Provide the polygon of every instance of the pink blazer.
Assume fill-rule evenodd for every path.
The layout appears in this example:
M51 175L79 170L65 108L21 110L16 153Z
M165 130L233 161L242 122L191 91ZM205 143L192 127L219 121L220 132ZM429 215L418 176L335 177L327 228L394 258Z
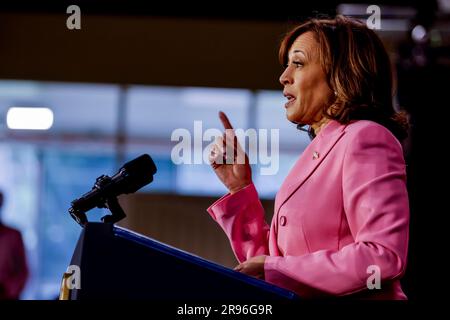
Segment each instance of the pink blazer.
M289 173L276 196L274 214L270 228L264 220L264 211L253 183L234 194L227 194L207 209L212 218L221 226L227 235L237 259L241 262L258 255L268 255L264 267L266 281L296 292L301 297L315 297L325 295L341 296L356 294L352 297L375 299L406 299L399 282L406 268L409 228L409 211L405 164L400 143L386 128L372 121L361 120L345 125L333 120L328 123L304 151ZM379 275L381 288L368 289L367 280L372 276L370 283ZM373 266L379 270L379 274L374 275Z

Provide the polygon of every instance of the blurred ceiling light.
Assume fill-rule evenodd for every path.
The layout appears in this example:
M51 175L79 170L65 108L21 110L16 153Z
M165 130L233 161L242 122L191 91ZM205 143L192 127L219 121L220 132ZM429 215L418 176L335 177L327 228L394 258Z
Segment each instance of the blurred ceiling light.
M36 130L47 130L52 127L54 118L52 110L48 108L19 107L10 107L6 115L7 125L9 129Z
M411 32L411 36L414 41L418 42L422 42L425 38L427 34L426 29L421 25L416 25Z

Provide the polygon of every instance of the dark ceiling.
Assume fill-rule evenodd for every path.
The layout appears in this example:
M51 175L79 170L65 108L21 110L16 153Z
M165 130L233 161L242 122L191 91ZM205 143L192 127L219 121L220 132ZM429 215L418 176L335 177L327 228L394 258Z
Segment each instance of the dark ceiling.
M69 5L75 4L81 7L83 13L103 15L125 15L169 17L206 18L221 19L258 20L286 21L299 20L320 14L329 15L335 15L337 5L341 3L386 5L391 6L407 6L417 8L419 12L434 12L437 7L435 0L422 1L416 0L390 0L364 1L358 0L324 1L320 0L292 2L262 1L257 4L251 3L223 1L211 1L207 3L181 2L164 1L120 0L83 0L31 1L20 0L16 1L0 1L0 11L35 13L57 13L64 12Z

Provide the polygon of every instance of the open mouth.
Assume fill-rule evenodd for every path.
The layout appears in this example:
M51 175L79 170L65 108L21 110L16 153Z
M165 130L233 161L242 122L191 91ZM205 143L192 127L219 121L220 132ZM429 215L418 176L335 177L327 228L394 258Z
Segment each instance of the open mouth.
M295 97L289 94L285 94L285 96L288 100L285 104L285 108L288 108L291 104L292 106L293 102L297 99Z

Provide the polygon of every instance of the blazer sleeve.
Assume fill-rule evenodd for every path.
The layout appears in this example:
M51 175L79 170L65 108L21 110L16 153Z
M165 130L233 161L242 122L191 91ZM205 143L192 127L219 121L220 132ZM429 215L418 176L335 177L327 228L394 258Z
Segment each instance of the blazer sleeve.
M343 208L354 242L336 250L322 250L299 256L267 257L264 265L266 281L293 290L307 298L319 294L346 295L367 289L368 278L372 275L374 266L379 270L381 285L402 275L405 271L407 255L409 222L409 209L406 185L406 170L401 146L392 134L383 127L377 125L363 128L349 139L342 166L342 176Z
M207 209L212 218L220 225L225 232L231 244L234 253L239 262L243 262L253 256L269 254L268 244L269 228L264 217L264 210L258 196L255 186L251 184L233 194L228 194L219 199Z

